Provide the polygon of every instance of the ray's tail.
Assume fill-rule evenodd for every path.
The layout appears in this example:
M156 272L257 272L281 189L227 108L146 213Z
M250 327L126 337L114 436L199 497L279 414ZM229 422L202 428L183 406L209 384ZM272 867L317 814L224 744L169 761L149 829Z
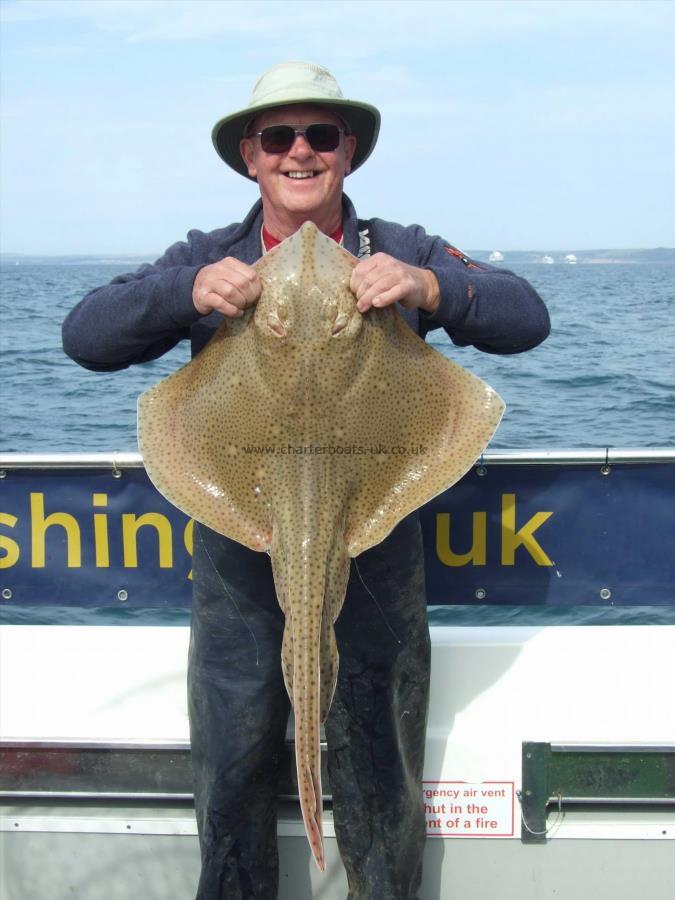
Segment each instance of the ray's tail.
M304 824L312 853L320 870L325 870L322 824L322 805L320 727L328 714L337 682L338 654L333 625L343 604L349 576L350 562L342 537L343 525L340 510L330 516L321 500L321 484L326 480L317 476L313 467L306 480L319 479L313 491L306 488L288 500L294 516L287 513L275 520L271 557L277 596L286 618L282 647L282 666L285 685L293 706L295 721L295 750L299 795Z
M330 701L325 702L329 683L331 699L335 681L330 685L332 671L337 671L337 660L326 659L326 651L330 651L325 634L329 629L334 649L334 637L332 623L323 627L321 606L316 610L299 609L290 615L288 610L282 650L283 670L287 689L293 705L295 721L295 752L299 795L304 824L312 853L319 868L325 870L322 823L322 799L320 741L320 725L324 721Z

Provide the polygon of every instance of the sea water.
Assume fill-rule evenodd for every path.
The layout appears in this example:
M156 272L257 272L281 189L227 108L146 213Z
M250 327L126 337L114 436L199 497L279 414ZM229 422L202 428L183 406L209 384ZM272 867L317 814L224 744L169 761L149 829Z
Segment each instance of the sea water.
M507 411L490 448L652 448L675 444L675 382L672 356L675 345L675 264L528 265L516 269L537 289L549 307L553 333L539 348L518 355L494 355L455 346L441 328L427 336L432 345L491 384L505 399ZM65 356L61 347L61 324L68 311L89 291L130 268L122 263L57 263L3 265L1 274L0 341L0 381L2 393L0 452L136 451L136 400L140 393L189 360L187 341L159 360L113 373L94 373L80 368Z

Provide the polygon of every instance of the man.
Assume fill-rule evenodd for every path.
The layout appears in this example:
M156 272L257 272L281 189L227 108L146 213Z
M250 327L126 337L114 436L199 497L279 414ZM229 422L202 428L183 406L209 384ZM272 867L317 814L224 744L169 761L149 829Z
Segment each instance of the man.
M350 284L360 311L398 303L408 324L421 335L443 326L456 344L496 353L515 353L534 347L549 334L546 307L528 283L510 273L474 263L442 239L428 236L420 226L405 227L380 220L360 221L343 190L344 177L366 161L378 139L379 113L372 105L344 99L334 78L323 66L284 62L263 74L247 107L217 122L212 136L218 153L237 173L257 181L261 197L242 222L207 234L192 230L186 243L174 244L160 259L89 294L64 322L64 348L74 360L93 370L113 370L158 357L183 338L191 338L193 354L204 346L224 317L238 317L258 299L262 288L252 263L308 220L360 258ZM363 554L353 566L344 607L336 625L340 662L338 685L325 728L336 834L354 900L413 900L419 887L425 831L421 787L429 677L429 645L419 518L412 514L382 544ZM197 525L194 546L194 598L189 663L189 706L196 805L202 860L198 900L276 897L277 890L276 793L289 705L279 664L283 617L276 600L269 559Z

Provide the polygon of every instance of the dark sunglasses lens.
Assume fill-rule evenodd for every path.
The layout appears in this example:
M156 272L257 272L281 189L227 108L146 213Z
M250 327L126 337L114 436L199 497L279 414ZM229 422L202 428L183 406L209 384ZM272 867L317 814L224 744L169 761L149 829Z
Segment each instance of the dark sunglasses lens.
M260 137L262 150L267 153L285 153L291 148L295 140L296 133L293 127L285 125L271 126L262 130ZM329 152L335 150L339 143L340 131L337 126L330 124L315 124L307 127L306 132L306 138L312 149L318 152Z
M339 144L340 132L337 126L330 124L317 124L308 126L306 134L310 146L316 151L321 152L329 152L335 150Z
M273 126L263 129L260 136L263 151L269 153L280 153L287 152L293 144L295 139L295 131L291 126L282 125L278 126Z

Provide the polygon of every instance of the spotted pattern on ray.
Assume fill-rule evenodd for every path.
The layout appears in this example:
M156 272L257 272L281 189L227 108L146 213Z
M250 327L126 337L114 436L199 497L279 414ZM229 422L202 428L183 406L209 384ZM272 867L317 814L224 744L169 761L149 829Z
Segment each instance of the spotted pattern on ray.
M303 818L314 857L323 868L319 728L330 707L339 666L333 626L344 601L351 558L382 541L402 518L456 482L474 463L495 431L504 409L502 399L486 384L428 346L409 329L395 309L372 309L362 317L348 283L357 260L308 223L255 264L264 289L256 306L239 319L227 319L198 357L139 398L139 444L150 479L172 503L205 525L253 549L270 552L277 595L286 618L282 650L282 673L295 711L297 772Z

